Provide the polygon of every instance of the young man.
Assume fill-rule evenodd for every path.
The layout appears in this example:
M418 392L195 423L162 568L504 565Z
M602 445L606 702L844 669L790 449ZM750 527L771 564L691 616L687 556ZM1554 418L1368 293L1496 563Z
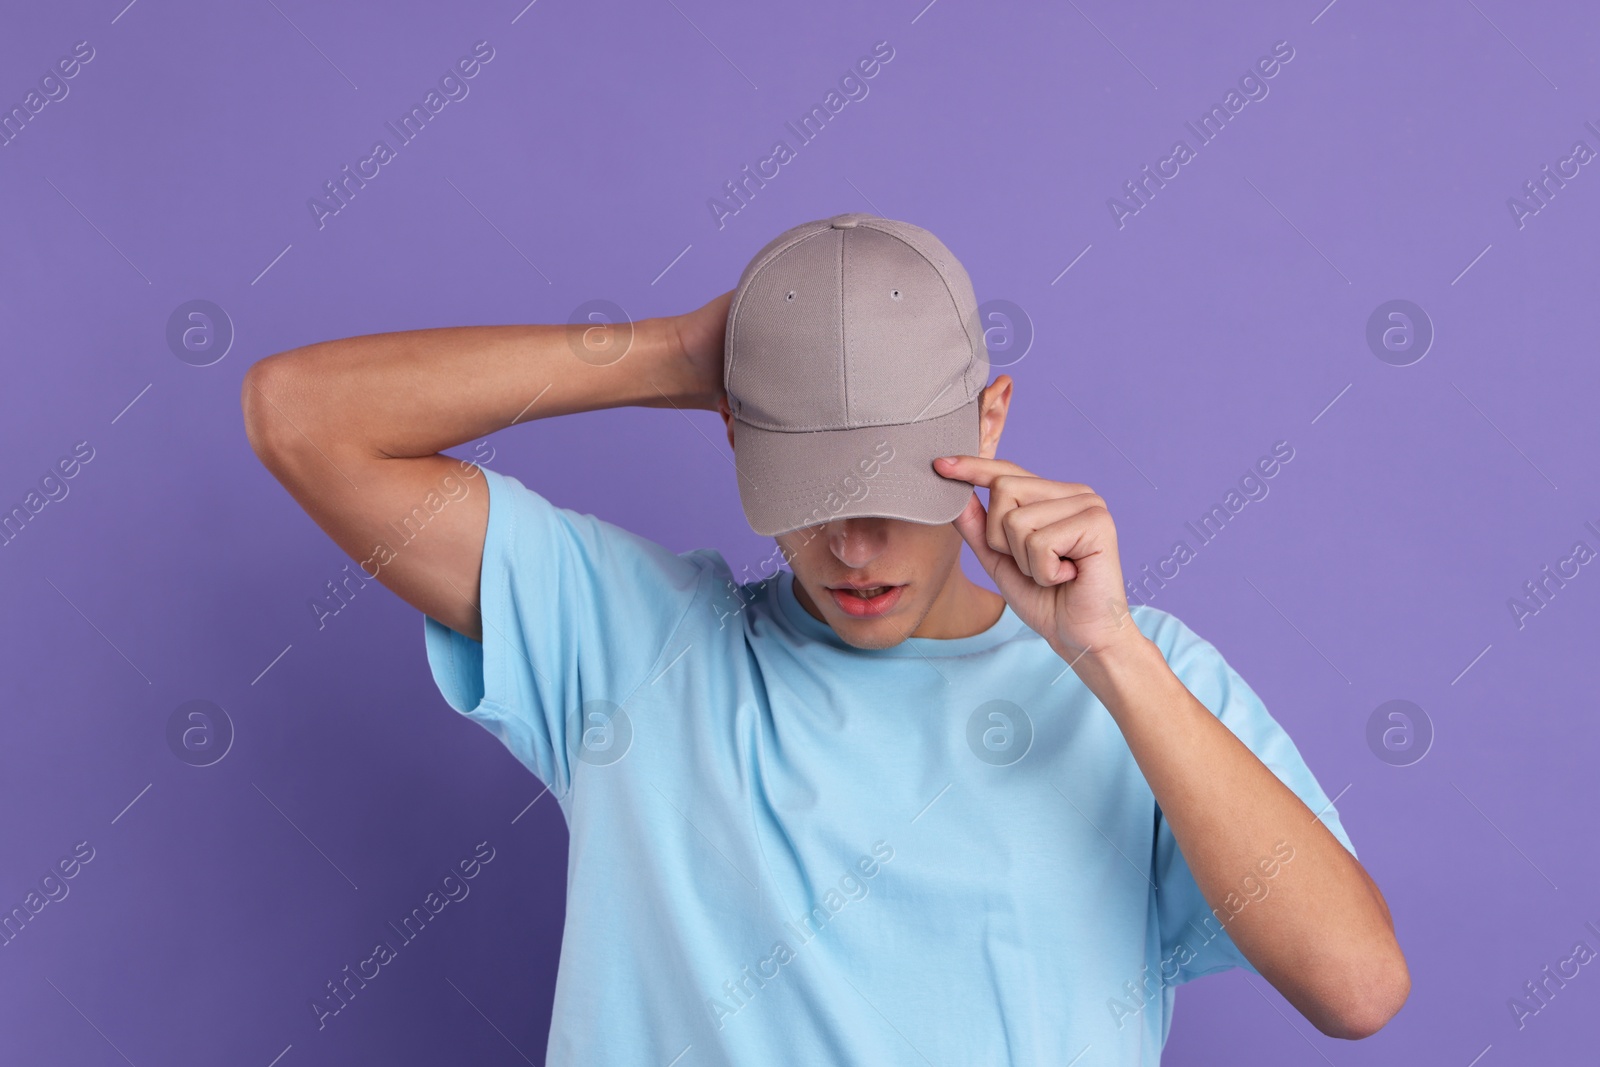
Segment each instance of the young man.
M1359 1039L1381 1028L1406 999L1410 979L1384 901L1293 743L1216 649L1167 612L1127 603L1111 515L1088 485L1040 477L995 457L1014 385L1006 374L987 384L988 363L969 276L930 232L858 212L807 223L778 235L745 268L737 289L686 315L637 323L619 359L621 330L515 325L414 331L320 343L262 360L247 373L242 399L251 443L262 460L333 540L424 615L426 656L447 703L494 733L552 792L570 828L566 922L547 1061L548 1065L1158 1064L1179 982L1240 965L1266 978L1324 1034ZM716 409L725 420L746 517L791 567L761 581L737 582L720 553L704 549L676 554L599 519L553 505L512 477L437 454L520 421L621 405ZM965 543L1000 592L970 582L959 565Z

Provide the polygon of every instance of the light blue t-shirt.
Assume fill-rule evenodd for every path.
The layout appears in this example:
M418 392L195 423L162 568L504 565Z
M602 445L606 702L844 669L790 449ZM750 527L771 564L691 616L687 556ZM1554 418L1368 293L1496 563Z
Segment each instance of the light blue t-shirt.
M1214 913L1206 903L1116 724L1066 664L1009 607L988 631L958 639L912 638L884 650L855 650L796 601L790 572L740 585L715 550L676 553L600 519L553 505L512 477L484 469L490 505L481 576L482 643L424 617L427 660L446 702L496 735L559 801L570 833L565 924L546 1063L551 1067L672 1067L1156 1065L1169 1029L1176 984L1247 962L1222 926L1232 910L1260 906L1296 843L1240 873L1237 900ZM1213 646L1165 611L1136 605L1131 616L1189 688L1352 849L1336 812L1286 734Z

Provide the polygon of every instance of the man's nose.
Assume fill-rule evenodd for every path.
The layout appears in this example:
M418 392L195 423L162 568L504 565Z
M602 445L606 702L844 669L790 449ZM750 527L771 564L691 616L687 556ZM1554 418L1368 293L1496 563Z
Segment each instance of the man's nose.
M853 569L864 569L883 552L887 545L888 523L882 518L867 517L836 520L828 524L828 543L831 551L842 563Z

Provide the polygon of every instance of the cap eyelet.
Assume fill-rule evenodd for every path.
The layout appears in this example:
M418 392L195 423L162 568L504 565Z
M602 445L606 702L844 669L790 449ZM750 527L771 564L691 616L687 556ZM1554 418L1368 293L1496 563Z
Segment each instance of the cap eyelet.
M891 298L895 300L900 300L902 296L900 289L892 289L891 292Z
M789 290L786 296L786 300L793 301L795 297L795 291Z

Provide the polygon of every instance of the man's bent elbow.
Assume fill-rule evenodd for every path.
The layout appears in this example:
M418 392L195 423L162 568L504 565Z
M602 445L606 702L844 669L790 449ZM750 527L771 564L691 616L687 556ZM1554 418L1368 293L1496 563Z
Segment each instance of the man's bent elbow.
M1325 1019L1317 1022L1318 1029L1328 1036L1348 1040L1360 1040L1371 1036L1383 1028L1400 1010L1408 998L1410 990L1409 969L1396 946L1391 960L1386 962L1376 973L1369 971L1361 981L1350 983L1345 1001L1329 1010Z
M258 360L247 369L241 386L240 405L246 436L253 451L264 463L283 440L285 430L292 432L278 403L287 388L286 379L290 371L283 358L289 353L281 353Z

